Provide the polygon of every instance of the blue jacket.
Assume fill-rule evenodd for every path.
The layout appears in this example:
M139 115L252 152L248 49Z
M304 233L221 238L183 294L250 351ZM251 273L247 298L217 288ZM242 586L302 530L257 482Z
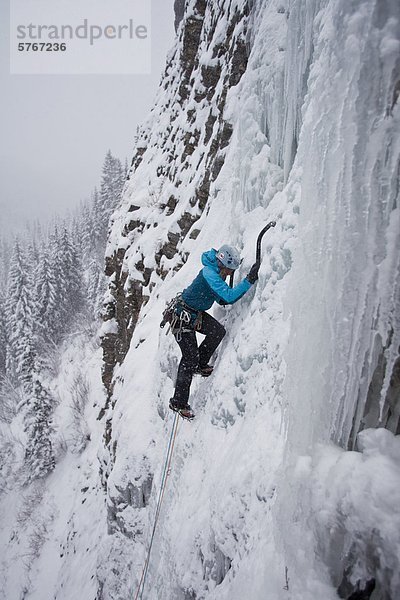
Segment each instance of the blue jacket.
M236 286L232 288L222 279L219 273L219 268L216 256L217 251L214 248L202 254L202 262L204 267L199 273L190 286L185 289L182 293L182 298L185 303L194 310L203 311L208 310L215 301L221 304L233 304L243 296L250 288L252 284L245 278Z

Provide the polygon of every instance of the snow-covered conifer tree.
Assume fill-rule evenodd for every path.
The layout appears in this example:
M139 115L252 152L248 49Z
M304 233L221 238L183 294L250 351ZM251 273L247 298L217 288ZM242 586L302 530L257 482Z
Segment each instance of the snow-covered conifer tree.
M32 339L32 330L33 326L32 313L32 292L25 259L18 240L16 240L14 246L10 266L7 289L5 309L7 332L6 367L7 374L14 383L22 383L22 376L30 366L25 362L27 357L26 350L26 346Z
M96 187L93 192L91 208L92 226L92 239L94 248L98 254L100 248L101 260L103 259L105 244L106 246L106 238L103 234L106 228L106 224L102 223L102 215L99 190Z
M83 298L82 290L83 288L82 267L79 255L71 241L70 235L65 227L60 238L60 256L62 276L64 280L65 290L66 311L68 315L68 320L75 315L82 308Z
M76 253L81 257L85 251L83 240L83 233L82 235L83 227L83 210L82 207L78 214L74 214L69 230L71 243L74 248Z
M37 355L35 345L33 332L32 330L26 334L24 345L21 351L21 356L20 361L21 367L19 375L19 380L23 387L23 390L26 394L30 393L32 386L32 379L36 364L36 359Z
M82 260L84 268L87 268L91 260L92 255L94 250L94 221L92 211L92 206L87 202L82 205L81 212L81 217L80 221L81 229L80 228L81 234Z
M65 273L63 270L63 260L61 248L61 237L56 225L50 236L49 247L49 255L50 267L55 286L55 302L53 339L54 343L58 343L62 338L67 321L67 294Z
M39 259L39 251L38 244L33 236L31 240L26 247L25 253L25 260L28 278L34 279Z
M27 471L27 481L28 483L38 478L42 478L49 474L55 467L55 458L51 439L53 432L51 417L54 407L54 402L50 395L36 374L33 378L31 389L27 404L28 408L25 417L25 431L27 435L27 443L25 451L25 464Z
M123 168L120 160L114 157L109 149L106 155L105 160L103 165L101 187L100 186L101 223L102 231L107 232L109 218L116 206L121 194L125 178Z
M121 192L120 193L122 194L123 189L127 179L127 175L129 170L129 165L128 160L129 159L125 158L124 164L121 170L120 188ZM122 162L121 165L122 167Z
M90 263L88 269L88 277L87 292L90 311L94 318L100 317L102 304L103 297L107 286L105 277L100 264L93 258Z
M0 242L0 285L3 290L7 289L6 288L7 282L7 277L9 269L10 257L10 248L8 243L3 239Z
M5 307L5 303L4 296L0 294L0 376L3 376L5 374L6 364L6 351L7 339L6 330Z
M40 352L43 342L53 341L57 336L58 323L57 288L54 271L51 267L48 250L45 246L41 251L35 277L34 297L35 301L34 316L34 324L37 342Z

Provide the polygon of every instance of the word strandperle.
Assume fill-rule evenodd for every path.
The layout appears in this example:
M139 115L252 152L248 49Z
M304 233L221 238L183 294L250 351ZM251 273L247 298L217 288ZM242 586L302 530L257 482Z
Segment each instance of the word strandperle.
M63 40L74 39L89 40L91 46L96 40L105 39L134 39L143 40L148 38L148 30L146 25L135 25L133 19L129 19L128 24L110 25L102 26L94 24L89 24L88 19L84 19L81 25L75 26L66 24L60 25L30 24L17 26L17 38L20 39L40 40L44 39L55 40Z

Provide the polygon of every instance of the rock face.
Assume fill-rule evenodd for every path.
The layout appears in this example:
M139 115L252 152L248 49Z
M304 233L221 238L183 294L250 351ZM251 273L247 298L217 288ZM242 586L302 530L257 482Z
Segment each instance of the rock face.
M232 125L224 113L227 95L239 82L247 66L246 38L249 12L247 1L215 3L211 0L193 0L185 3L177 0L175 4L176 16L177 42L169 56L156 101L149 118L137 134L134 153L121 205L112 218L105 270L110 282L105 304L102 341L103 355L102 380L108 392L108 402L100 414L100 418L117 403L113 393L116 381L114 368L123 361L130 345L140 311L158 284L180 269L188 256L180 248L184 239L186 249L195 242L201 227L199 221L208 207L210 186L216 179L224 163L226 149L232 134ZM117 457L117 445L113 437L113 416L107 416L105 428L106 455L101 467L104 488L107 492L107 532L116 539L120 536L132 543L143 538L148 528L146 508L152 491L154 466L148 465L146 461L138 461L136 480L111 481L109 477ZM216 564L206 558L204 568L215 581L221 582L230 567L230 560L215 546ZM100 576L99 598L109 597Z
M207 206L211 184L217 177L224 162L225 150L231 137L232 127L224 114L227 95L232 87L237 85L246 68L247 54L245 39L248 20L248 5L246 1L232 3L198 0L189 2L183 15L183 1L175 4L178 29L178 41L168 60L157 100L148 121L139 132L121 208L114 216L110 238L110 250L106 257L106 274L111 279L104 314L104 321L116 320L117 330L108 328L102 339L104 358L103 382L110 392L114 366L124 360L140 310L159 279L164 279L171 269L178 270L186 258L180 252L180 244L185 237L195 240L199 232L196 224ZM152 228L158 227L158 243L154 246ZM146 171L147 187L143 186L143 172Z

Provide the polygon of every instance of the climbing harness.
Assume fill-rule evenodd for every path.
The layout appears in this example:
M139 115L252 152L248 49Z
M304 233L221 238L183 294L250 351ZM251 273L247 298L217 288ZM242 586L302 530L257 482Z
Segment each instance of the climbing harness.
M179 422L179 417L177 413L175 413L170 437L168 445L166 458L163 471L159 494L156 509L154 523L149 545L138 588L134 598L134 600L142 600L147 575L151 552L156 530L157 523L159 518L162 503L166 487L166 484L171 471L171 464L175 442L177 434Z
M198 332L201 328L202 318L202 311L197 311L188 306L182 299L181 294L179 294L169 302L164 311L162 320L159 327L163 328L169 322L169 328L167 332L171 331L179 343L181 340L182 333L194 330Z
M171 324L171 322L174 318L177 305L181 298L181 294L179 294L169 302L164 310L162 320L160 324L160 328L164 328L167 323Z

